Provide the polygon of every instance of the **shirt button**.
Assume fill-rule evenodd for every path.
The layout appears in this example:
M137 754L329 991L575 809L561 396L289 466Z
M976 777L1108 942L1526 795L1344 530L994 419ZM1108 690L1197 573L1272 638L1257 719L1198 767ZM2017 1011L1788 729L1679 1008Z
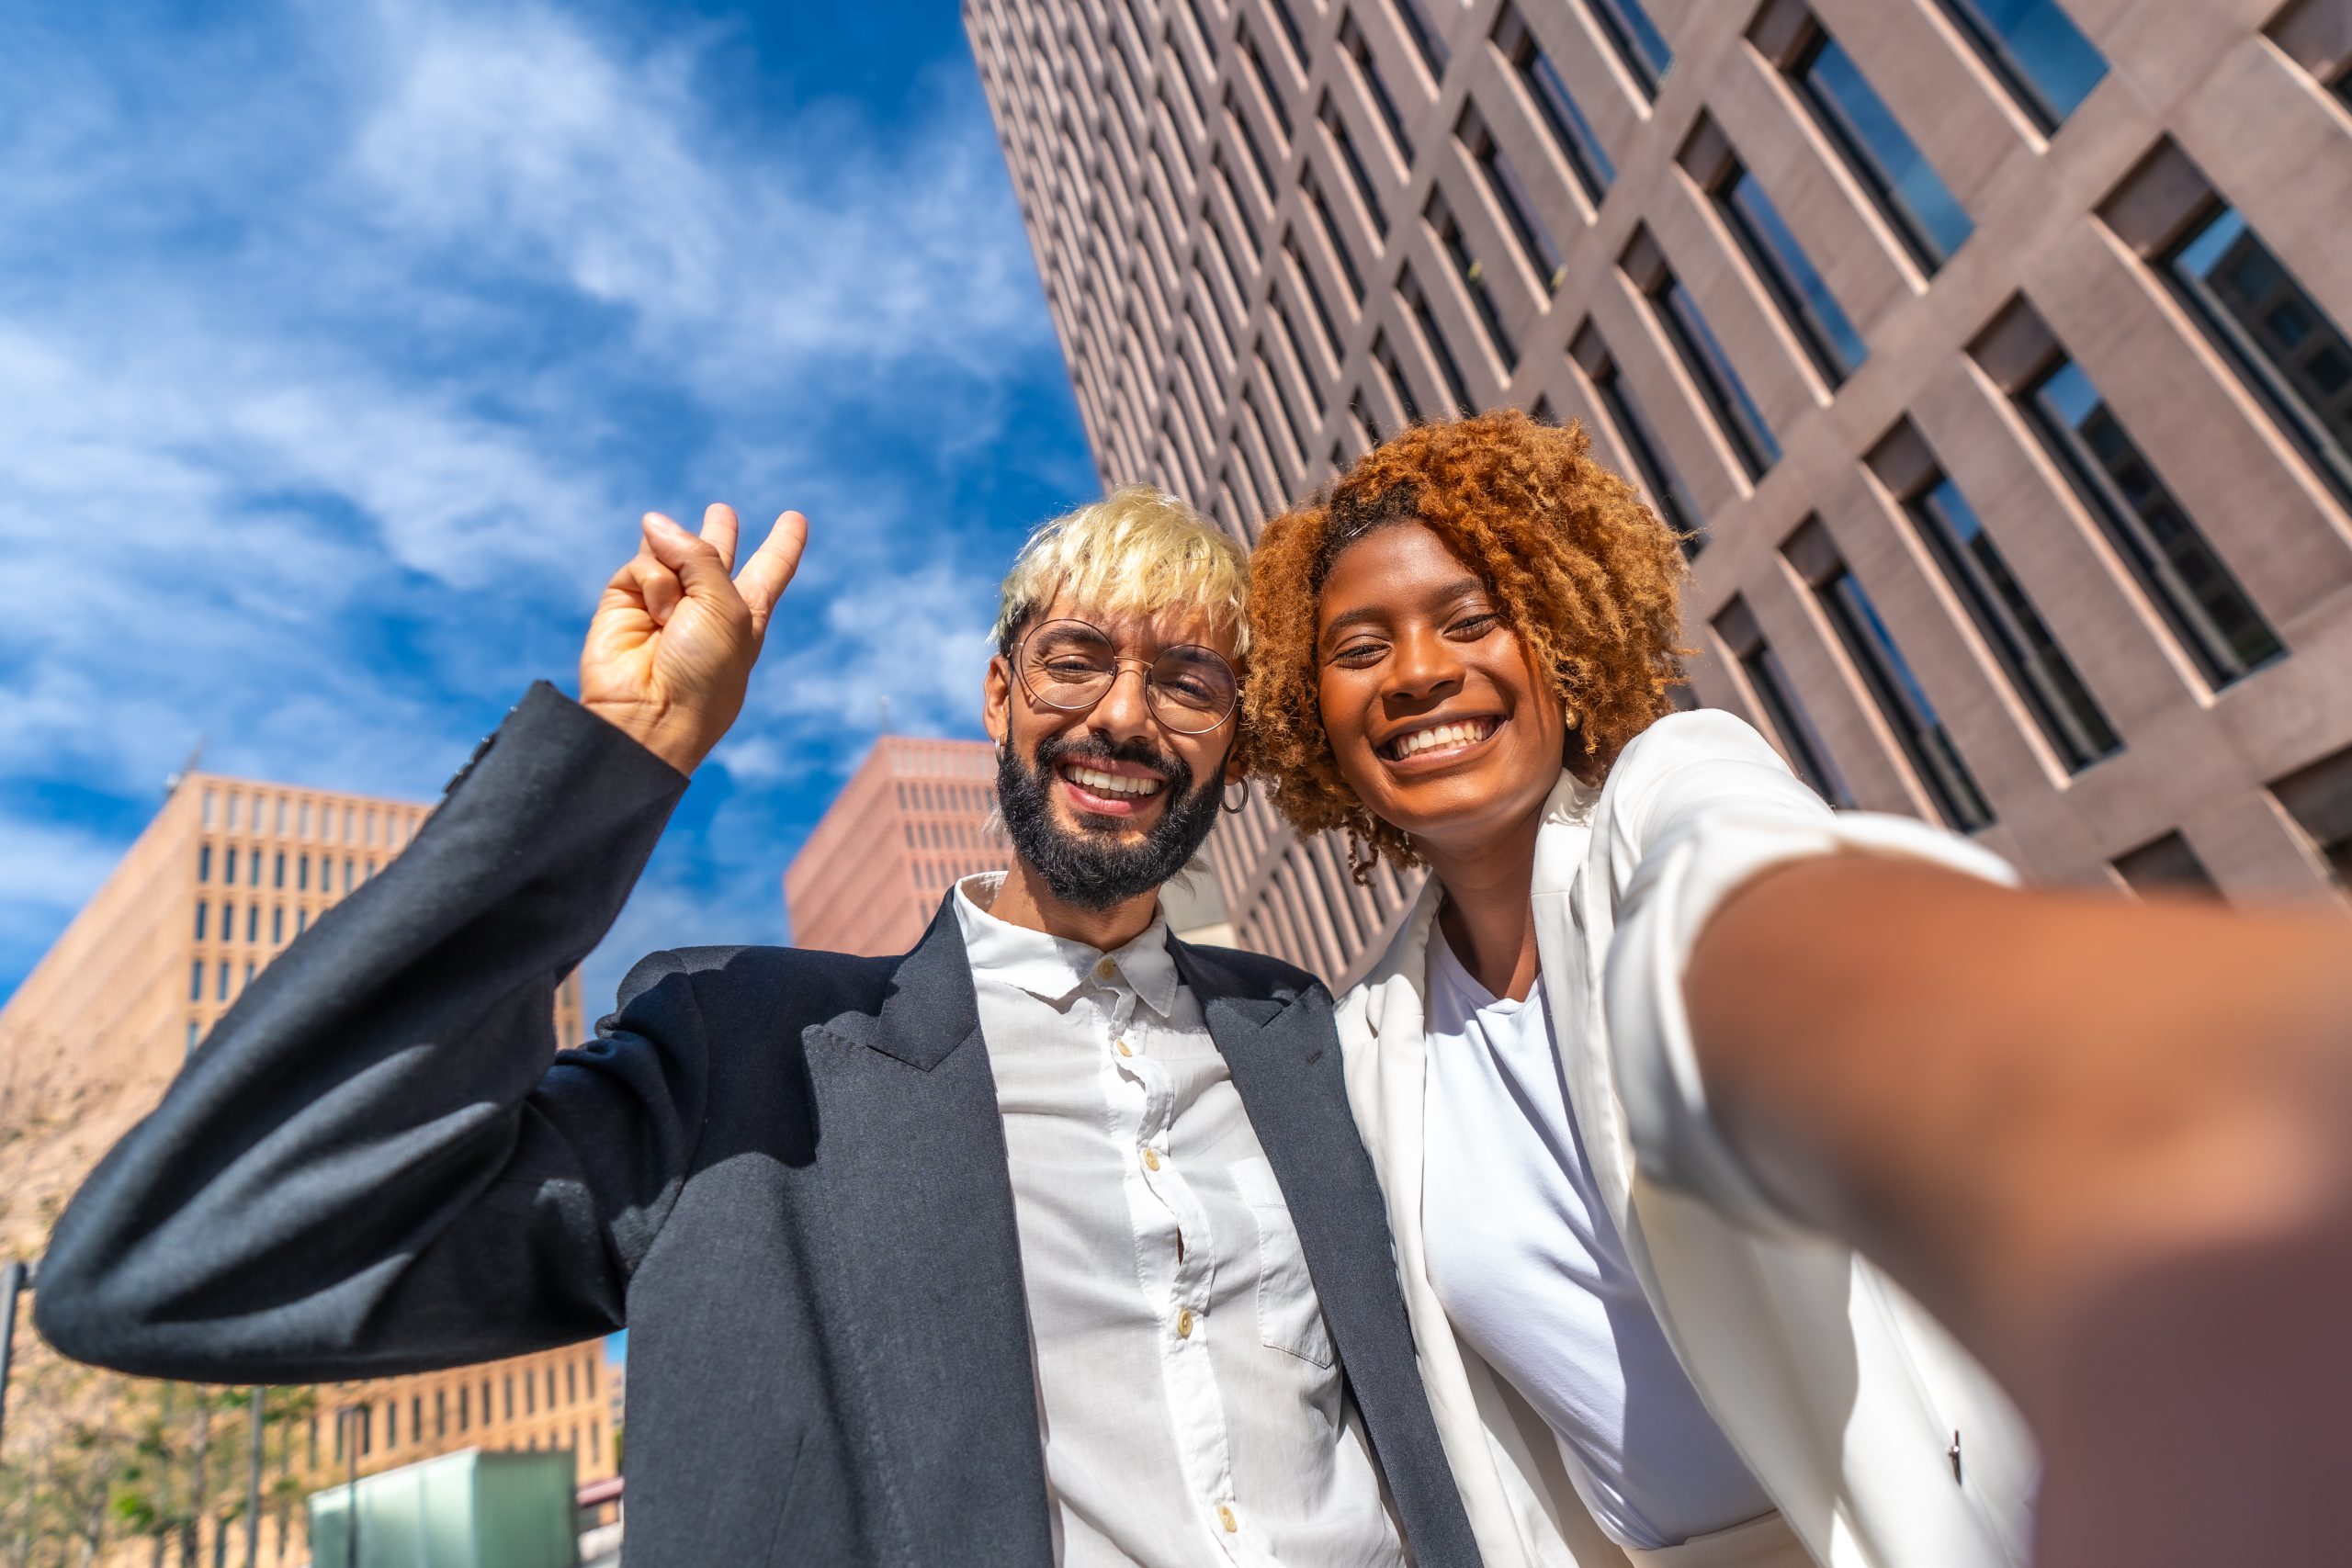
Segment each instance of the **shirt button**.
M1180 1310L1177 1320L1177 1331L1180 1338L1189 1338L1193 1325L1193 1315L1188 1308Z
M1115 1043L1117 1053L1124 1057L1128 1057L1134 1055L1128 1041L1122 1039Z
M1238 1531L1238 1520L1231 1507L1220 1505L1217 1510L1217 1517L1222 1527L1228 1534Z
M1148 1147L1143 1150L1142 1158L1147 1168L1155 1172L1160 1168L1161 1161L1156 1151Z
M1105 957L1099 962L1094 969L1094 975L1100 980L1107 981L1114 977L1117 972L1117 966L1112 959Z

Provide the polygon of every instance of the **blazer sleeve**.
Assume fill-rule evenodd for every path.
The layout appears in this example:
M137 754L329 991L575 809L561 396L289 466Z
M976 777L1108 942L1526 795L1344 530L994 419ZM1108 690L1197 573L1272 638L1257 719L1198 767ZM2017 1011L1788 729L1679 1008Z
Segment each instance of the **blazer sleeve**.
M38 1277L36 1325L66 1355L134 1373L206 1381L309 1382L431 1369L561 1345L621 1325L627 1280L676 1198L702 1122L711 1050L686 967L664 954L639 963L593 1043L557 1055L551 1016L555 987L610 927L687 781L615 728L542 683L535 686L457 779L408 849L273 962L197 1050L161 1103L97 1167L58 1222Z
M2014 884L2017 873L1998 856L1954 832L1907 817L1833 810L1796 777L1763 736L1735 716L1713 709L1663 717L1627 747L1604 786L1593 827L1614 924L1602 984L1612 1063L1637 1158L1648 1177L1708 1199L1720 1210L1761 1230L1786 1232L1794 1225L1758 1185L1712 1120L1683 1000L1683 976L1704 925L1732 893L1763 871L1800 859L1839 852L1894 855L1937 863L1963 874Z

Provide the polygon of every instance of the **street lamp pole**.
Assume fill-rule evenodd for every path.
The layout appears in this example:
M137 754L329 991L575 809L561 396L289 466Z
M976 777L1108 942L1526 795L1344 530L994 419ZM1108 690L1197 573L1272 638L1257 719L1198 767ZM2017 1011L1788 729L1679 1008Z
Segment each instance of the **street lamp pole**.
M265 1389L257 1384L251 1391L250 1416L251 1435L247 1507L248 1523L244 1561L245 1568L257 1568L261 1521L262 1478L265 1457Z
M0 1269L0 1438L4 1438L7 1389L11 1369L17 1303L19 1294L32 1287L33 1267L18 1259Z

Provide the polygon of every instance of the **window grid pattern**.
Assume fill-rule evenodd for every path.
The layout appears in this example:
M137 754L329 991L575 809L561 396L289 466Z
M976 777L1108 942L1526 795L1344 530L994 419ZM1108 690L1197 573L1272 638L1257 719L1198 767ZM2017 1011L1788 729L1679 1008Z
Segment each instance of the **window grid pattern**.
M1781 547L1815 513L1849 547L1853 578L1898 649L1990 824L1978 832L2035 877L2111 880L2115 862L2178 830L2224 890L2301 887L2315 860L2261 790L2352 738L2352 685L2294 654L2352 609L2352 511L2312 447L2181 300L2165 248L2090 243L2116 179L2113 139L2177 137L2327 323L2352 322L2352 288L2291 170L2263 150L2352 141L2331 100L2347 68L2271 19L2276 47L2219 12L2133 48L2073 0L1933 0L1933 11L1780 0L1724 10L1623 0L964 0L964 16L1103 481L1164 484L1243 539L1371 442L1453 407L1537 406L1589 429L1598 457L1634 478L1694 543L1693 626L1743 598L1769 657L1694 661L1695 699L1745 713L1792 753L1800 713L1813 775L1868 809L1939 810L1808 579L1792 578ZM2026 373L1994 375L1972 346L1999 302L2030 294L2097 386L2127 396L2112 416L2210 555L2202 614L2243 610L2210 636L2184 634L2034 413ZM2121 747L2076 773L1913 514L1863 480L1866 453L1895 415L1910 418L2000 540L2001 568ZM1261 802L1219 828L1212 850L1240 940L1342 980L1394 930L1412 878L1350 879L1345 843L1299 844ZM1700 313L1690 321L1621 265L1629 240L1645 229ZM2291 389L2324 429L2334 361L2314 348ZM1729 151L1704 174L1681 160L1710 121ZM1962 308L1943 264L1971 247ZM2243 759L2224 770L2191 765L2200 746ZM1690 360L1731 371L1713 396ZM2106 737L2083 721L2074 748L2098 752Z

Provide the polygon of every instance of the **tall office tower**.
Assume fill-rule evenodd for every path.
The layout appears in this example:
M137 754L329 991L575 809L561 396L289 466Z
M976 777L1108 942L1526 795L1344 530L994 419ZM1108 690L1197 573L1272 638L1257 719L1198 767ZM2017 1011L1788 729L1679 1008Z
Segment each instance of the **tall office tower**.
M1691 542L1692 698L1751 718L1833 802L1921 815L1973 834L2039 879L2297 896L2343 887L2352 847L2352 269L2339 232L2352 200L2352 21L2344 0L2183 0L2160 7L2069 0L966 0L964 12L1103 481L1157 481L1251 540L1267 516L1407 422L1505 403L1582 425ZM1243 940L1341 979L1384 942L1409 891L1384 870L1369 890L1350 886L1331 845L1297 842L1259 806L1219 836L1218 863Z
M182 779L119 865L0 1011L0 1259L36 1255L58 1210L106 1150L153 1107L211 1026L266 966L324 912L374 876L414 836L429 807L407 802L194 773ZM319 1419L288 1460L341 1474L340 1430L355 1433L363 1472L469 1446L577 1448L583 1480L615 1472L601 1399L602 1348L589 1344L458 1371L319 1389ZM577 976L563 980L555 1003L555 1039L573 1044L584 1032ZM527 1390L516 1410L491 1401L491 1385ZM38 1415L20 1406L10 1411L12 1438ZM334 1411L347 1406L370 1413L337 1428ZM277 1528L300 1532L299 1512Z
M911 948L931 921L946 889L963 876L1009 865L1010 844L989 826L995 808L996 753L986 741L915 739L885 735L854 773L784 874L784 891L793 943L807 948L871 955L895 954Z

